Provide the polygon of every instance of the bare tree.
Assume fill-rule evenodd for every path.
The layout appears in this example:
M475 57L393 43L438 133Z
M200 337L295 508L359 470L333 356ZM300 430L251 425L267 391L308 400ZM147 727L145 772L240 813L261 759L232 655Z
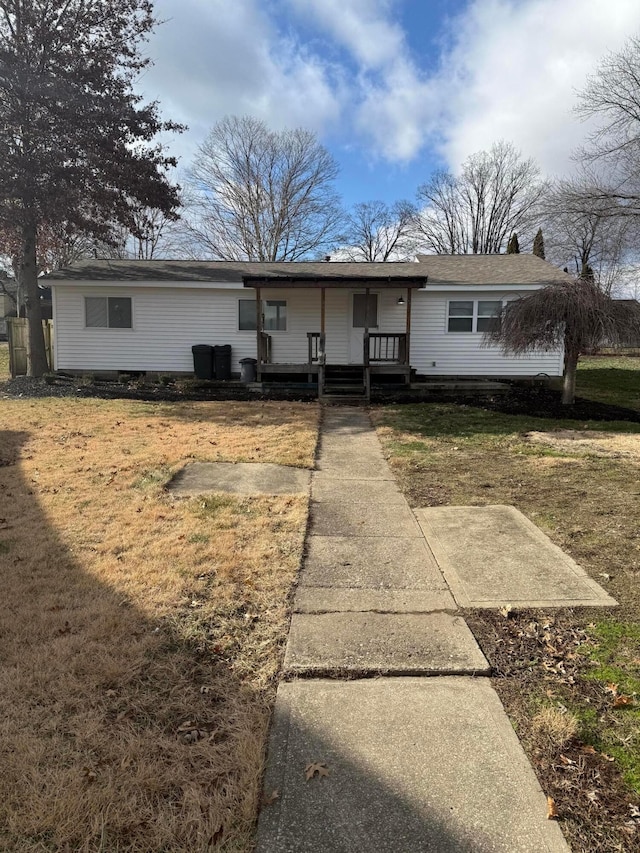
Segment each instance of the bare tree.
M612 200L599 198L594 188L601 184L598 178L585 172L575 177L557 181L545 198L541 213L545 228L547 257L558 266L568 268L573 275L584 278L591 277L606 293L611 293L621 270L621 265L629 250L635 228L631 219L618 213L618 205Z
M216 124L200 148L189 173L192 192L197 196L186 217L192 240L212 257L229 260L274 261L292 261L331 249L341 227L343 214L333 183L339 171L336 162L312 132L301 128L276 132L256 118L231 116Z
M585 206L594 201L599 202L601 211L617 216L627 215L640 216L640 37L632 37L618 53L610 53L602 59L595 73L587 79L586 85L579 96L575 111L581 118L597 123L589 135L588 143L575 154L576 158L586 163L598 162L602 172L600 179L589 188L589 194L585 199Z
M483 345L499 344L506 354L520 355L532 351L550 351L564 348L564 382L562 402L569 405L575 402L576 371L580 355L593 349L605 341L611 346L622 345L640 337L640 304L632 301L613 300L591 280L579 278L561 281L540 289L523 298L508 302L484 336Z
M109 243L94 244L94 252L101 256L122 259L151 260L163 257L177 257L186 254L182 248L182 230L180 221L176 221L175 216L166 216L164 211L146 207L135 207L132 212L131 220L128 225L115 228L113 238Z
M340 252L347 260L373 262L385 262L391 260L404 261L410 259L415 252L416 245L415 232L416 211L414 206L406 201L397 202L391 206L382 201L377 200L356 204L347 218L347 228L343 238L346 245Z
M503 141L494 144L489 151L482 151L472 155L465 161L458 177L446 172L437 172L430 181L418 189L418 200L424 206L419 223L423 244L427 249L439 253L497 253L502 252L510 235L516 231L526 234L532 224L534 212L546 189L539 170L533 159L524 160L512 144Z

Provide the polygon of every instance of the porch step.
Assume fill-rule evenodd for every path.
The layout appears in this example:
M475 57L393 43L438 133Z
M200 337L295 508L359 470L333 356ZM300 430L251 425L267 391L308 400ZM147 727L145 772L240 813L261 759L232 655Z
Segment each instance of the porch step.
M326 393L337 394L349 394L356 395L365 393L365 387L361 379L360 382L347 383L345 382L338 383L330 382L332 383L325 382L324 386L324 390Z
M351 406L363 406L368 404L369 402L364 394L355 396L347 395L343 395L323 394L318 401L324 405L338 405L342 406L346 405Z

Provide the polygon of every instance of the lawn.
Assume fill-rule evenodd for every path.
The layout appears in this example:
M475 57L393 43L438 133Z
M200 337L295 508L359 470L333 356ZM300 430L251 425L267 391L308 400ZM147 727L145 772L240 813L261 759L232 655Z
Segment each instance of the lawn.
M547 794L555 799L563 828L574 853L638 850L640 843L640 476L640 423L557 421L453 404L426 404L375 409L373 415L390 461L412 506L512 504L530 518L621 603L615 610L531 611L520 613L467 612L465 616L492 665L496 687ZM578 395L628 408L640 408L640 359L585 358L579 372Z
M259 796L266 735L288 622L290 592L301 559L308 500L302 496L174 498L163 488L173 472L192 460L256 461L312 466L317 432L317 407L274 403L192 403L166 404L46 398L2 401L3 422L0 440L0 560L3 601L0 617L0 848L23 851L250 851Z

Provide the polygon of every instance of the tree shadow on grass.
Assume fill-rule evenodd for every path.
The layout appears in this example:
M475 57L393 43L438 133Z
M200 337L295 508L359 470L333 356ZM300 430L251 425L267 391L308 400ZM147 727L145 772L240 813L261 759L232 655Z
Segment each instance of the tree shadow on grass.
M20 451L30 438L29 433L0 432L0 574L3 592L0 627L0 846L7 851L173 851L249 851L252 847L256 807L259 801L264 746L272 696L238 677L224 652L188 635L182 613L150 619L121 588L102 581L65 545L39 500L38 484L27 478L20 463ZM308 840L307 850L361 850L352 839L366 840L380 823L381 850L476 850L467 833L440 822L378 776L312 729L300 729L301 754L321 757L331 754L331 761L344 767L359 811L328 823L322 836ZM393 814L392 827L410 826L412 836L382 837L387 810ZM427 838L420 848L402 838ZM332 813L330 797L323 815Z
M200 649L180 631L179 620L153 619L132 604L125 590L105 583L83 566L81 554L71 553L54 529L39 500L37 483L26 479L20 463L21 448L29 439L28 432L0 432L0 569L3 603L0 613L0 843L5 850L201 851L213 849L249 849L259 792L264 741L270 708L270 697L233 674L232 662L222 655Z

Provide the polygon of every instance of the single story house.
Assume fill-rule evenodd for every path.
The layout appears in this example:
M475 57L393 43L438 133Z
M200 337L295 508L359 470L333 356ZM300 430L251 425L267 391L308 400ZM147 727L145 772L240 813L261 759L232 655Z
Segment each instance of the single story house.
M317 382L320 393L349 375L367 393L372 381L408 383L417 377L523 377L563 375L562 351L507 358L498 347L481 347L484 330L502 303L564 278L564 273L534 255L418 255L413 263L275 262L85 260L45 277L52 290L56 370L82 372L125 372L188 373L193 371L192 344L231 345L232 377L239 376L241 359L256 358L257 381L283 380Z

